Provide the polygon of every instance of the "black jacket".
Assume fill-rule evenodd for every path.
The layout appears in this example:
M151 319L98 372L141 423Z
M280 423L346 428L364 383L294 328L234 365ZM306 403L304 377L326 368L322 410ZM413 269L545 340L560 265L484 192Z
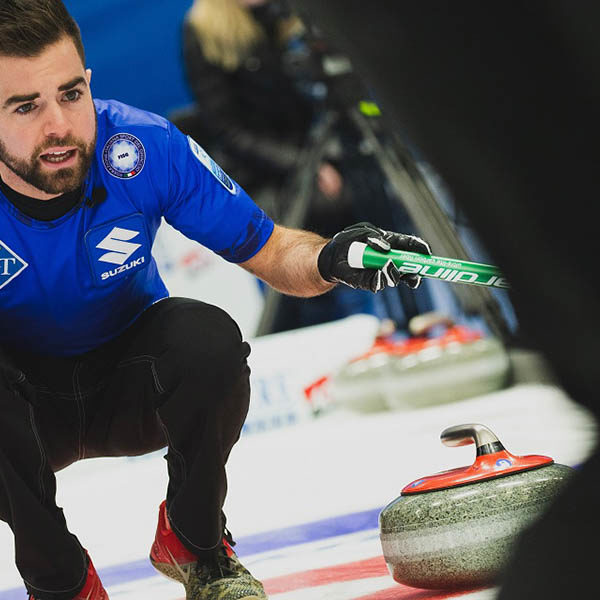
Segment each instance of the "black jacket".
M268 180L280 181L294 167L297 157L320 110L320 101L310 95L314 89L323 89L315 78L316 62L308 47L306 39L296 39L287 47L279 47L275 34L276 20L283 17L277 2L273 2L253 12L266 31L267 37L236 70L228 71L208 62L204 57L200 43L190 23L186 20L183 27L183 50L186 77L196 103L192 118L176 124L192 135L247 190Z

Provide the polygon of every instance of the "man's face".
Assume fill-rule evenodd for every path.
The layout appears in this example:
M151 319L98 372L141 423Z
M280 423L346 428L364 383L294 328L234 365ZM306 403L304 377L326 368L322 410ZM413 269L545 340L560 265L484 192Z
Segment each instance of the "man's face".
M46 199L78 188L85 178L94 153L96 138L96 115L89 86L91 72L85 69L71 39L65 36L59 42L47 47L38 57L28 58L0 56L0 175L7 185L24 194L42 199Z

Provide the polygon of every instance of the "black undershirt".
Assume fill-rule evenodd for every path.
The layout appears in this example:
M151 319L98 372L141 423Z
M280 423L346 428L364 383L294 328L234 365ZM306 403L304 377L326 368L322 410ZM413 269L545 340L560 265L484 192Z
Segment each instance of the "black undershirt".
M19 211L31 218L42 221L51 221L59 218L66 214L79 203L82 197L82 187L49 200L42 200L30 197L17 192L5 184L0 177L0 190Z

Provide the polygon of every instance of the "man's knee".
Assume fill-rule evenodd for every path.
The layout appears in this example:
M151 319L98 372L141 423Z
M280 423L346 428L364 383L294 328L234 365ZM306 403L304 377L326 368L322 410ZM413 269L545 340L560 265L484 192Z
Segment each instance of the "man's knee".
M246 359L249 353L249 345L244 342L239 328L235 321L220 307L198 302L182 306L170 316L166 332L167 350L165 356L158 362L161 370L170 380L174 375L177 380L182 377L196 379L205 384L212 380L225 382L230 379L247 376L247 368Z

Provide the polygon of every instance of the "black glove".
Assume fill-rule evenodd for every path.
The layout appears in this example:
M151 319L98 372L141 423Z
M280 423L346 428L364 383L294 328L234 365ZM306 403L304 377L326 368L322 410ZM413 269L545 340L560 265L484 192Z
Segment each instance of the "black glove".
M405 274L400 272L390 259L382 269L365 269L353 268L348 265L348 251L352 242L362 242L374 249L385 253L391 249L411 251L430 255L431 251L428 243L416 236L386 231L366 222L362 222L350 226L335 235L321 251L318 258L318 268L321 275L326 281L343 283L355 289L363 289L377 292L388 286L394 287L401 281L412 289L416 289L421 281L421 277L415 274Z

